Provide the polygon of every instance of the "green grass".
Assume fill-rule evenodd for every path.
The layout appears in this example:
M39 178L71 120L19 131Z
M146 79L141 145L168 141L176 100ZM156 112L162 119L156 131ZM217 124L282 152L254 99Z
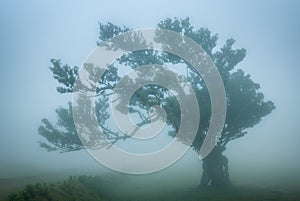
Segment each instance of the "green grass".
M265 188L242 186L233 186L217 189L209 187L200 189L196 187L192 188L173 188L169 186L161 186L158 183L156 188L150 185L148 186L140 186L140 182L135 184L126 180L122 180L122 183L115 182L100 176L80 176L78 177L70 177L65 181L53 183L42 183L28 184L22 189L10 194L6 200L13 201L23 201L27 200L32 201L63 201L94 200L105 201L103 200L122 201L139 201L143 200L150 201L201 201L199 200L208 201L300 201L300 191L295 191L285 192L277 190L273 190Z

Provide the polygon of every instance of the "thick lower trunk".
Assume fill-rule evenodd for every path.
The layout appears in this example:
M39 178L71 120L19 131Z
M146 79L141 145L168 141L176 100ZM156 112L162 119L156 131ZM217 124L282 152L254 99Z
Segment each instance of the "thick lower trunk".
M218 187L222 187L230 184L228 169L228 160L222 153L218 148L215 148L207 157L203 159L203 163L202 168L203 166L203 171L200 183L200 186L203 187L211 186Z

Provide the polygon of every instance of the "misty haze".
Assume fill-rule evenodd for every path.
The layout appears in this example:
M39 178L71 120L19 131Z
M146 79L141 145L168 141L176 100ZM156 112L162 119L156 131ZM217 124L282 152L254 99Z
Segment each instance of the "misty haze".
M300 123L299 65L296 59L300 57L300 4L297 0L281 1L255 1L243 2L232 0L225 2L184 1L163 2L154 0L149 2L137 1L89 1L13 2L5 1L0 3L1 45L0 64L1 68L0 81L2 87L0 103L0 200L162 200L278 200L300 201Z

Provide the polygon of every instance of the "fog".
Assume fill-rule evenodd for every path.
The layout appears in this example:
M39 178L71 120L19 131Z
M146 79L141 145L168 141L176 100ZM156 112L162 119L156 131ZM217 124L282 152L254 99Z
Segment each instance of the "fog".
M46 2L30 1L1 1L0 6L1 43L0 48L0 81L1 87L0 112L0 178L11 178L44 175L76 175L106 173L123 177L128 176L112 171L95 161L85 150L67 153L48 152L40 147L38 141L42 139L37 131L43 117L56 121L55 109L71 100L72 95L61 95L56 92L56 83L49 69L51 58L61 59L63 63L80 66L88 54L95 48L98 37L98 22L111 22L118 25L124 25L134 28L154 28L158 22L168 17L190 17L191 24L196 28L207 27L214 33L219 33L219 39L217 48L222 46L227 38L233 37L236 41L235 47L247 49L247 56L237 67L250 74L252 79L260 84L266 100L272 100L277 108L253 128L249 129L247 135L229 143L224 154L229 158L230 176L233 184L264 186L268 185L283 188L287 186L297 189L300 183L300 136L299 132L300 104L300 71L298 61L300 54L300 5L299 1L228 1L224 2L210 1L179 1L165 2L154 0L146 2L138 1L50 1ZM181 160L163 171L144 176L137 176L133 178L170 183L180 181L181 185L195 186L199 183L202 170L202 162L194 151L190 150Z

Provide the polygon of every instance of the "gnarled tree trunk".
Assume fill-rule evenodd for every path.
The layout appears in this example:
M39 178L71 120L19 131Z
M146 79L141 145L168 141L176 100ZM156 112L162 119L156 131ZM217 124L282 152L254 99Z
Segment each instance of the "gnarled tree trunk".
M213 151L206 157L203 159L203 163L202 168L203 166L203 171L200 183L200 187L214 186L215 187L221 187L225 186L230 185L229 175L228 168L228 160L222 153L225 149L222 147L215 147Z

